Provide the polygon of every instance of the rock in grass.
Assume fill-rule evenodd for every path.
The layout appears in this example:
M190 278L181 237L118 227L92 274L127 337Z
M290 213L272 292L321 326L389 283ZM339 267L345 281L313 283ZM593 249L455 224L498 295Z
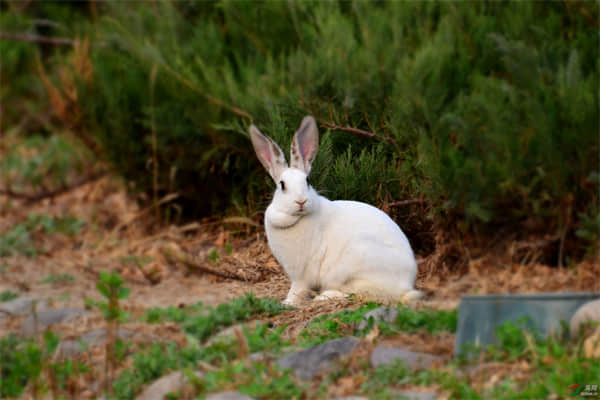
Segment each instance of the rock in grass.
M21 335L25 337L30 337L35 335L36 331L36 317L37 319L37 327L38 333L42 333L50 326L54 324L66 322L78 317L92 314L84 309L66 308L62 308L60 309L49 309L36 312L36 315L31 315L24 320L21 326Z
M76 340L65 340L60 343L58 350L59 354L64 357L73 357L87 349L99 346L104 345L106 341L107 333L105 329L99 329L97 330L89 331ZM118 330L118 337L121 339L125 339L133 335L132 331L121 329Z
M278 360L278 364L281 369L291 369L295 376L303 380L309 380L320 373L328 369L335 361L344 356L350 354L359 343L358 338L346 337L345 338L335 339L314 347L303 350L284 356Z
M345 396L341 397L337 397L332 400L368 400L368 398L367 397L359 396Z
M224 392L214 393L206 395L206 400L253 400L253 398L247 395L234 391L226 391Z
M600 324L600 299L588 302L579 307L571 319L569 326L569 330L571 337L578 337L580 330L585 323L594 322Z
M136 400L163 400L167 394L179 392L184 389L187 382L187 378L183 372L177 371L164 376L156 380L144 389L136 398ZM196 376L200 377L204 376L200 371L195 372Z
M422 392L412 391L398 391L397 394L399 399L414 400L436 400L437 396L437 393L429 391Z
M0 303L0 315L5 314L9 316L23 316L33 313L34 303L36 311L44 310L48 308L48 303L44 300L40 300L32 298L22 297L23 298L18 298L8 301Z
M364 320L360 321L357 326L357 330L363 330L368 327L369 323L369 319L372 317L374 320L374 326L378 325L378 323L383 322L390 323L395 321L398 316L399 311L395 308L384 306L372 310L364 314Z
M387 365L399 359L401 359L410 369L421 369L430 367L435 362L441 359L441 357L427 353L407 351L403 349L380 345L373 350L370 357L370 363L375 368L383 365Z

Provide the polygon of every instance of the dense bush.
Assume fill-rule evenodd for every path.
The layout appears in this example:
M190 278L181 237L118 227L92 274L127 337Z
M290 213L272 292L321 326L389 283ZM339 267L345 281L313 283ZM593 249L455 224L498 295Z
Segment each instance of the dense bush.
M316 188L331 198L361 199L381 206L396 200L418 197L427 201L429 221L439 225L491 226L519 224L557 236L567 229L572 240L576 231L589 244L598 239L598 69L598 11L594 2L487 2L473 3L417 2L243 2L223 0L216 2L106 2L90 32L93 79L79 86L84 125L116 167L142 191L180 192L186 213L198 215L229 209L251 215L265 206L272 187L254 156L246 131L252 121L287 149L292 135L304 114L312 114L319 120L322 140L312 180ZM401 212L397 216L410 231L410 224Z

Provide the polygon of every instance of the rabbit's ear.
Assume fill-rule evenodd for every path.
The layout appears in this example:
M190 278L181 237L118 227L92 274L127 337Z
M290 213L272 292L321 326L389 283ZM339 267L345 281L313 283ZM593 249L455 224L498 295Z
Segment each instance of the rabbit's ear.
M312 116L306 116L302 121L299 128L294 135L291 147L291 152L290 156L291 167L301 169L308 175L310 172L312 163L314 160L317 153L319 140L317 124Z
M251 125L249 129L251 141L260 162L267 170L275 182L278 182L280 176L284 169L288 167L288 166L283 153L279 146L270 138L262 134L255 125Z

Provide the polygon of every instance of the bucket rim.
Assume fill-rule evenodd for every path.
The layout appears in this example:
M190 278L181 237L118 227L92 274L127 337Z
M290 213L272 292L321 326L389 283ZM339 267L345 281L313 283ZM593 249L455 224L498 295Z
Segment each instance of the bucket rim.
M549 293L529 293L507 294L497 294L475 295L462 295L460 299L468 301L484 301L482 302L497 300L559 300L596 299L600 299L600 292L551 292Z

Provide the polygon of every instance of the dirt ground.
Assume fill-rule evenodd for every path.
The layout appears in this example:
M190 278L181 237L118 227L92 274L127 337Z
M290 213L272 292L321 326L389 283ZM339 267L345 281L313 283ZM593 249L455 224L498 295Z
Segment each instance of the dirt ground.
M53 307L84 307L85 298L99 299L95 286L100 270L118 270L128 283L131 293L124 306L135 315L151 307L182 306L199 302L214 305L250 292L260 297L284 298L290 283L270 252L263 231L244 218L230 219L231 223L205 220L181 226L167 225L156 229L155 210L151 208L143 209L129 196L119 180L106 176L55 197L35 202L0 196L0 232L6 232L32 214L43 214L53 216L74 216L86 222L80 232L72 237L60 233L46 234L40 231L33 232L32 240L41 253L36 257L17 255L0 258L0 291L10 290L25 296L48 299ZM600 263L598 259L584 261L575 268L558 268L535 264L512 264L509 257L490 256L469 261L467 266L454 273L440 252L419 258L420 269L417 286L428 293L422 305L447 309L455 308L463 294L589 291L600 290ZM296 312L283 314L275 323L286 323L291 331L296 331L317 315L357 305L346 300L330 303L309 303ZM13 323L0 328L0 336L14 328Z

